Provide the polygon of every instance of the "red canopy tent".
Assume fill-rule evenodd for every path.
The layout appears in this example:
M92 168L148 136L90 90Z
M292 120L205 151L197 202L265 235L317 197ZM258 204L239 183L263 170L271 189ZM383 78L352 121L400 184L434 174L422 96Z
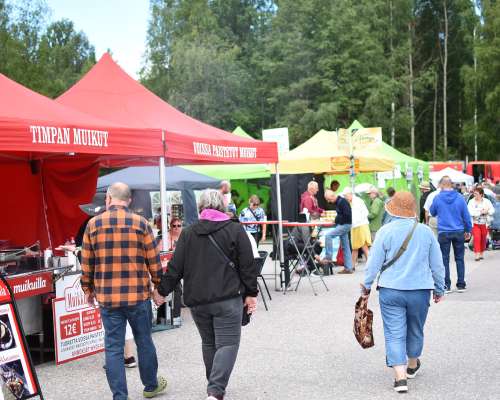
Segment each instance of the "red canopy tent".
M78 82L55 101L95 116L101 117L133 127L143 126L162 130L165 143L165 158L160 159L160 187L164 198L165 178L163 164L164 160L169 164L212 164L231 163L235 164L250 163L278 163L277 144L237 136L194 119L176 109L147 89L131 77L113 61L109 54L105 53L94 67ZM167 231L167 219L165 213L162 217L162 230ZM278 195L279 215L281 212L281 199ZM279 230L282 238L282 227L280 223ZM162 212L166 213L166 208L162 206Z
M131 127L123 128L114 123L91 116L62 105L30 90L0 74L0 180L3 186L0 208L3 212L0 227L0 239L8 239L12 245L27 245L41 239L42 245L58 244L75 233L85 217L76 205L90 201L95 191L99 163L115 162L132 163L139 157L146 163L156 163L163 154L160 130Z
M131 127L146 127L160 129L165 132L166 160L167 164L274 163L278 161L276 144L240 137L209 125L190 117L176 109L147 89L131 77L113 61L109 54L105 53L96 65L78 82L55 101L80 111Z
M171 164L210 163L276 163L278 158L276 144L241 138L193 119L172 107L127 75L106 53L92 70L56 102L34 92L0 75L0 176L10 192L0 200L0 207L5 210L12 210L0 226L0 238L10 239L13 244L25 244L41 238L42 245L58 244L75 232L84 217L76 205L88 202L94 193L99 165L122 166L167 163ZM162 168L161 182L165 182L164 169Z

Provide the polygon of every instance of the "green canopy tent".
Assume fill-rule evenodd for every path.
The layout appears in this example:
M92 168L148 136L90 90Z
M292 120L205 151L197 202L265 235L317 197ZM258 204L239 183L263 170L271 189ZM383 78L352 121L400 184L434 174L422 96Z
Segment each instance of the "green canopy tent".
M239 126L235 128L232 133L238 136L246 138L253 138L246 132L245 132L241 126Z

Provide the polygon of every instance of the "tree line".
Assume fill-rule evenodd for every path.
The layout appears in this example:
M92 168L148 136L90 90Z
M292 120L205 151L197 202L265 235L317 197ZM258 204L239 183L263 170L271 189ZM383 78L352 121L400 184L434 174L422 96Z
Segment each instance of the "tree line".
M405 152L427 160L474 158L476 144L479 159L499 159L500 138L500 1L490 0L151 0L144 64L140 74L141 82L168 102L191 116L227 130L239 125L258 138L262 129L281 126L288 126L292 146L299 144L321 129L333 130L347 126L356 118L365 126L382 126L385 141ZM52 97L62 93L95 63L94 49L83 32L76 32L71 20L48 22L49 13L43 1L25 1L14 6L5 0L0 0L0 72L33 89Z

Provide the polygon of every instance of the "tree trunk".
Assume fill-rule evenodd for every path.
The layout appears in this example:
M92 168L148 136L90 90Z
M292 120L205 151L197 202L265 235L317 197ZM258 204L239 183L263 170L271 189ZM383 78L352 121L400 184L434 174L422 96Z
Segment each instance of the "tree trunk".
M392 79L394 82L394 64L393 33L393 1L389 0L390 27L389 37L390 45L391 69L391 73ZM391 146L395 148L395 103L394 100L391 104Z
M444 22L444 45L443 68L443 142L444 140L443 146L444 158L446 162L448 159L448 149L447 126L447 75L448 53L448 24L447 5L447 1L443 0Z
M409 43L408 61L409 67L409 88L410 122L411 155L413 157L415 157L415 126L414 107L413 84L413 71L412 48L412 39L413 33L412 22L408 23Z
M438 92L438 74L436 70L434 80L434 99L433 120L433 161L435 161L437 157L437 114Z

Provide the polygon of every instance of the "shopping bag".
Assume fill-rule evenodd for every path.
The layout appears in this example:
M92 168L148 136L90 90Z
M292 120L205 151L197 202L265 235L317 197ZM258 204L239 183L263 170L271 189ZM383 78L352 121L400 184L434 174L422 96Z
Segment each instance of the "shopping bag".
M362 295L357 301L355 307L354 325L353 330L356 339L362 348L369 348L374 346L373 327L373 314L372 310L368 309L368 295Z
M344 266L344 253L341 245L339 245L339 249L337 253L336 264L338 266Z

